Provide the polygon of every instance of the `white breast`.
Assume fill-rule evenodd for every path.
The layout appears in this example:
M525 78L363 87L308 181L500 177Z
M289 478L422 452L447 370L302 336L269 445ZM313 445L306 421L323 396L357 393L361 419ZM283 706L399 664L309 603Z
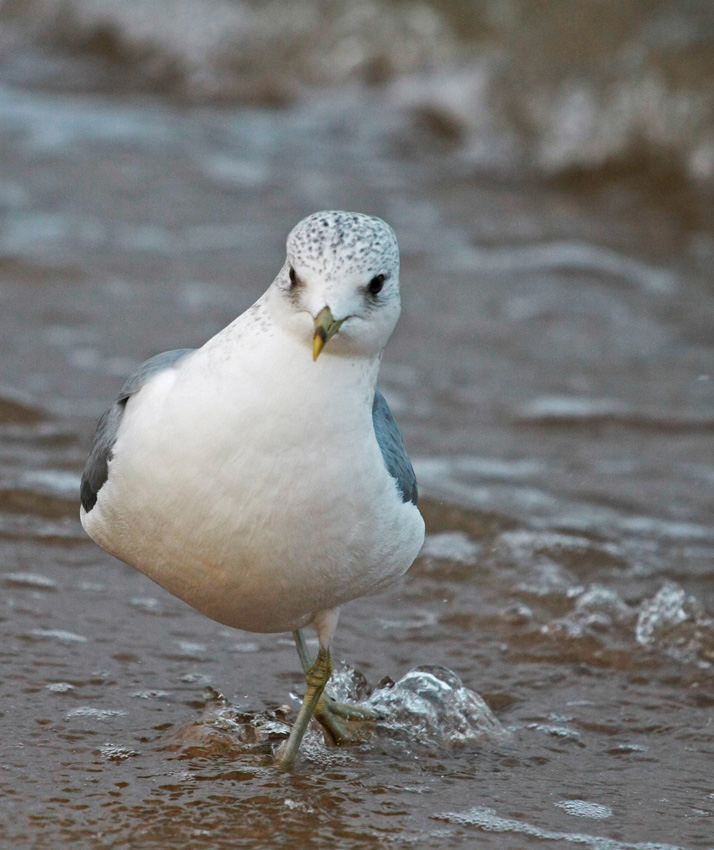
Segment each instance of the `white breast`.
M95 508L82 518L85 529L99 544L205 614L228 625L255 631L287 631L309 623L317 611L332 608L393 581L411 565L423 543L424 523L414 504L403 503L395 482L387 472L371 424L371 407L378 361L355 361L323 355L314 365L306 348L273 329L241 335L241 318L175 370L159 374L128 401L110 467L109 479L100 491Z

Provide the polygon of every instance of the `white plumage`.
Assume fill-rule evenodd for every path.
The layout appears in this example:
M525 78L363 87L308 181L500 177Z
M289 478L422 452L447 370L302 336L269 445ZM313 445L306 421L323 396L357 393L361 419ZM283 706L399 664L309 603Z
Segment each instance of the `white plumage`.
M340 605L393 582L408 569L423 544L424 522L407 488L415 489L412 472L391 414L375 407L376 382L382 351L399 316L398 254L392 230L382 221L355 213L318 213L298 225L288 239L288 260L273 284L255 304L200 349L179 354L131 379L98 434L83 480L81 521L88 534L100 545L206 615L226 625L258 632L294 631L314 622L322 649L328 652Z

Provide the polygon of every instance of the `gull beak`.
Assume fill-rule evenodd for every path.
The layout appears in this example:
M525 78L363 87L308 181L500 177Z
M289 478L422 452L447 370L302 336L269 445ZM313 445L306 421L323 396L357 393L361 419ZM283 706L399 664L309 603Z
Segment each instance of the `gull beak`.
M314 319L313 356L313 360L316 361L324 346L338 331L344 320L335 320L329 307L326 305Z

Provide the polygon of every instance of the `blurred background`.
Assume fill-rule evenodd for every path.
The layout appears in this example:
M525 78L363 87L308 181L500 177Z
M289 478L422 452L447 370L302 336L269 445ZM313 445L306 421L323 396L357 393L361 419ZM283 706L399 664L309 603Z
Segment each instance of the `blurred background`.
M389 102L406 145L445 145L471 168L502 175L527 174L550 178L592 171L625 177L639 174L670 185L683 179L709 184L714 178L714 16L708 0L445 0L441 2L308 1L131 0L118 4L101 0L5 0L0 7L4 80L47 90L114 94L157 93L179 102L286 107L314 89L344 85L368 88L379 103Z
M713 847L714 563L714 6L707 0L447 0L440 2L163 0L0 0L0 717L0 847L229 847L414 845L513 848L582 845L610 850ZM209 622L88 542L79 525L77 487L96 421L132 369L158 351L200 345L259 297L283 263L286 233L305 215L330 207L381 215L395 228L402 251L403 315L382 366L381 386L400 422L418 477L428 535L423 554L403 581L380 596L345 606L337 638L343 688L358 697L420 665L445 665L489 704L511 737L493 739L474 721L436 712L431 725L402 718L353 751L328 748L314 734L296 776L276 776L270 765L271 735L281 735L279 705L293 706L303 683L288 635L243 635Z

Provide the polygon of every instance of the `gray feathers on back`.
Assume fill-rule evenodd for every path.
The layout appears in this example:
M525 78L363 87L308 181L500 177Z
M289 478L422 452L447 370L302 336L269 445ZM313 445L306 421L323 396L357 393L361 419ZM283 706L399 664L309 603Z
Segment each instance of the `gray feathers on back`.
M115 403L105 413L101 418L96 429L93 445L82 476L80 492L81 503L87 513L96 505L97 494L108 478L108 466L116 439L126 403L130 396L140 390L151 377L164 370L170 368L180 359L190 353L193 349L180 349L159 354L146 361L124 384Z
M117 401L124 401L144 386L149 379L158 373L174 366L178 360L190 353L195 349L179 349L158 354L143 363L126 381L121 389Z
M400 430L383 395L377 390L374 398L372 414L375 433L387 470L396 481L404 502L410 501L416 505L418 500L418 494L416 477L406 452Z

